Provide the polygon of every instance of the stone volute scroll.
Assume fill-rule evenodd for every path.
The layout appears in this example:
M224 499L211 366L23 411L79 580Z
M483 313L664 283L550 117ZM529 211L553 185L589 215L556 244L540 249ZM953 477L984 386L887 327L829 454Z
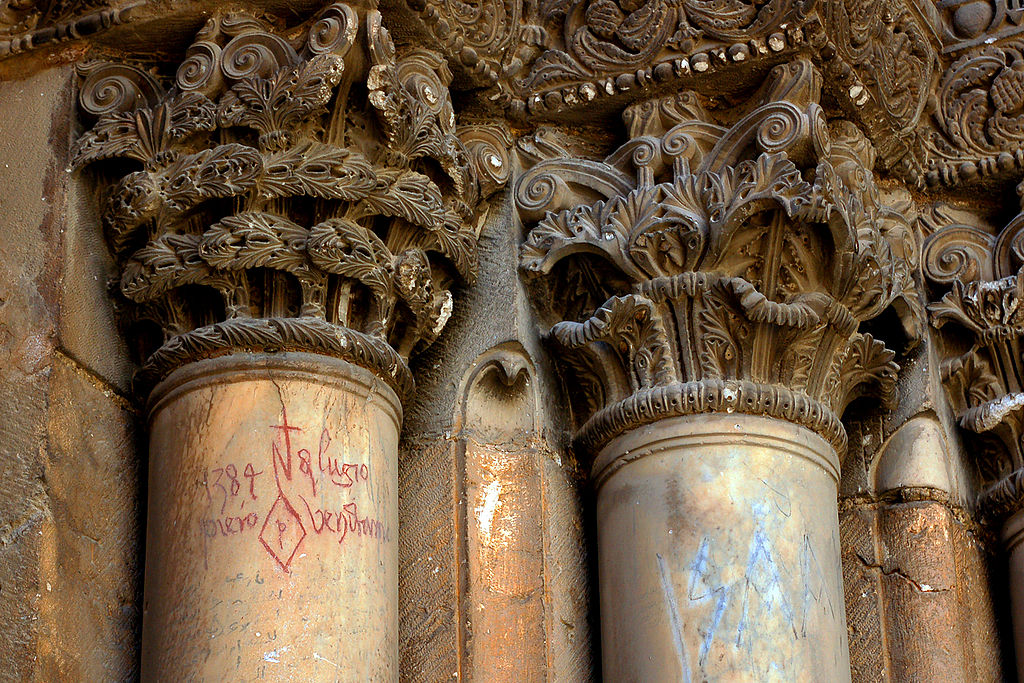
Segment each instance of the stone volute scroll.
M419 48L397 52L379 12L367 6L336 3L294 28L265 15L231 12L211 17L170 74L127 63L90 63L81 68L80 109L86 128L73 150L73 168L90 167L98 180L104 228L121 274L120 291L129 302L129 336L140 351L140 382L150 395L150 476L142 671L147 680L275 679L278 665L310 680L334 680L340 667L354 680L397 680L397 445L403 401L413 388L408 356L437 339L453 311L452 285L473 280L483 199L507 182L507 151L486 126L459 127L449 93L450 73L443 55Z
M974 437L977 466L983 487L978 502L982 516L998 526L1010 564L1010 589L1019 675L1024 678L1024 569L1024 447L1024 377L1021 354L1024 319L1024 211L995 234L978 226L952 222L935 231L925 242L922 261L925 274L937 296L929 307L933 325L942 330L947 354L941 366L941 376L962 428Z
M839 418L851 400L867 394L891 401L897 368L892 352L860 326L898 303L911 276L898 251L912 234L903 214L883 204L873 178L874 149L855 125L845 121L827 122L819 103L821 77L807 60L777 66L740 118L722 126L695 93L687 91L634 105L623 113L629 140L602 161L542 156L518 181L515 191L520 215L531 228L522 251L522 268L552 293L553 343L565 350L566 371L583 391L585 418L574 440L579 451L593 455L592 477L596 486L604 675L610 680L769 680L849 680L835 489L847 437Z

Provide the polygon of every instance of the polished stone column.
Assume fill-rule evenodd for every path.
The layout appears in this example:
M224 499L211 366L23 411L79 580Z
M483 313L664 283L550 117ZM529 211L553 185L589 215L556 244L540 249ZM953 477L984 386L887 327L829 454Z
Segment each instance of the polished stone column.
M149 499L141 673L146 681L206 680L397 680L397 444L403 410L394 391L368 370L342 360L307 353L234 354L192 363L175 371L154 390L151 397Z
M1024 265L1017 253L1011 258L1000 251L1001 245L1018 243L1024 222L1024 211L1003 228L997 238L977 249L969 233L960 225L951 225L930 235L923 248L924 272L936 287L949 288L943 296L929 306L934 327L943 328L943 335L956 341L946 349L947 359L942 376L960 426L975 435L973 452L987 488L979 497L979 507L986 521L993 523L1000 533L1009 562L1009 587L1019 679L1024 682L1024 552L1021 548L1024 514L1024 451L1020 437L1024 423L1024 378L1021 373L1021 351L1024 334ZM956 269L949 268L959 254L970 254ZM993 473L1011 472L997 481ZM963 347L965 341L972 343L965 353Z
M838 462L834 447L808 429L773 418L738 414L712 414L667 418L626 433L610 442L598 455L593 471L597 489L597 516L601 604L603 671L606 680L740 681L799 680L850 681L836 509Z
M1000 535L1006 557L1008 587L1013 634L1014 649L1016 654L1018 681L1024 681L1024 542L1024 468L1019 468L997 482L981 495L980 504L985 517L1000 525Z

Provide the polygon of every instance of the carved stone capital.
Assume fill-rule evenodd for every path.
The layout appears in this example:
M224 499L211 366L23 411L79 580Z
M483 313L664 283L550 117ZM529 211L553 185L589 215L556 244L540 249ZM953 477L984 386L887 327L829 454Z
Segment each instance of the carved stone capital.
M302 350L340 356L373 369L403 395L411 387L407 356L437 338L452 313L452 283L475 277L477 236L483 199L508 180L508 140L489 126L458 127L448 90L451 75L441 55L417 47L398 55L378 12L335 3L299 27L283 32L255 15L231 13L213 16L197 35L171 79L128 64L94 63L83 67L80 107L91 126L74 145L72 167L93 164L101 178L113 178L103 193L103 221L121 273L120 291L135 304L133 336L144 341L145 329L158 330L155 343L143 344L144 378L157 380L180 363L237 349Z
M987 517L997 520L1004 520L1024 509L1024 468L1014 471L986 489L981 495L979 501Z
M553 325L552 338L568 351L566 362L581 374L592 414L577 436L584 447L595 448L626 429L667 416L704 412L737 412L768 415L800 424L820 433L842 454L846 437L838 418L850 401L868 391L890 399L897 369L893 352L860 328L860 322L876 317L911 285L907 265L891 245L911 238L905 217L882 203L871 172L873 150L862 134L848 121L827 125L819 103L821 77L806 60L777 67L746 115L730 126L719 125L692 92L637 104L625 112L630 140L601 162L555 156L535 164L519 181L515 196L524 221L537 220L522 250L522 268L548 282L550 292L562 292L550 314L576 318ZM576 293L583 290L585 300L611 295L594 313Z
M976 227L959 224L947 225L926 239L923 254L924 272L936 290L945 292L940 299L929 306L933 325L951 333L944 335L948 355L941 365L941 375L962 428L981 436L977 460L984 484L993 487L980 498L991 516L1000 517L1020 504L1020 472L1024 465L1024 451L1021 438L1024 427L1024 376L1021 364L1022 338L1024 334L1024 231L1024 213L1009 223L997 236Z

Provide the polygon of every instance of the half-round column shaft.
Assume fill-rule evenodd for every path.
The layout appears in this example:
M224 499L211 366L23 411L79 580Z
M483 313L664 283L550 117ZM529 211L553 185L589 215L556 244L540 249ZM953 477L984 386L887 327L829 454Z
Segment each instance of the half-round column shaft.
M238 354L191 363L175 371L154 390L151 400L148 523L142 650L142 677L151 681L209 680L397 681L397 442L403 412L394 391L370 371L339 359L304 353Z
M1018 681L1024 682L1024 542L1024 507L1011 514L1003 524L1002 539L1008 559L1008 574L1014 642L1017 663Z
M702 414L667 418L622 434L602 449L595 462L603 669L607 681L850 681L850 671L841 574L837 505L838 460L834 448L810 430L778 419L744 414Z

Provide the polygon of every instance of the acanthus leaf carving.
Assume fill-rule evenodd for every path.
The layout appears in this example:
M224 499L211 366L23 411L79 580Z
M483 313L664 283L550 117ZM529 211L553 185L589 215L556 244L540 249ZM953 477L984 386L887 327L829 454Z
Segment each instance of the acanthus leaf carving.
M624 358L634 385L643 388L665 385L674 379L664 326L654 303L642 296L634 294L611 299L588 320L582 323L560 322L552 328L551 333L558 342L567 348L573 349L602 340L612 345Z
M578 435L590 450L628 424L627 415L640 422L724 405L740 386L749 398L732 409L791 419L795 396L805 412L798 422L827 436L839 452L846 447L838 417L852 399L869 395L892 399L897 368L893 353L871 335L858 330L861 322L875 318L913 287L908 266L900 261L910 232L881 199L870 170L874 152L857 128L843 121L827 126L817 102L820 77L807 62L778 66L750 112L730 127L718 125L692 95L671 96L626 110L633 137L601 162L570 158L541 159L521 177L515 198L526 221L545 208L547 213L530 232L522 251L522 268L538 277L557 278L581 254L596 256L630 284L583 322L561 322L552 327L552 336L567 349L604 343L618 356L628 388L605 387L606 405L591 416ZM667 396L687 396L696 389L703 397L681 403ZM899 238L898 252L888 241ZM771 396L787 397L773 405Z
M890 408L894 407L896 377L899 367L894 361L895 352L885 347L884 343L873 338L869 333L855 335L848 346L836 375L840 380L838 395L840 399L839 410L840 414L852 400L862 395L866 396L873 395L882 397Z
M197 236L171 233L155 239L134 253L124 266L120 288L124 294L135 301L148 301L182 285L206 281L212 274L206 266L199 254L199 240Z
M995 235L976 227L955 223L939 227L924 244L924 272L940 296L928 306L933 326L943 331L947 357L941 367L943 381L961 426L988 447L980 450L976 461L984 486L997 490L1024 469L1024 366L1020 363L1024 333L1024 259L1019 247L1024 220L1019 215ZM991 508L986 513L997 519L1013 511L984 493L979 501Z
M393 285L393 256L384 243L370 230L353 221L342 218L333 218L319 224L310 230L308 248L310 257L315 265L323 271L342 275L358 280L370 288L379 299L385 299L391 294Z
M344 60L330 53L316 55L294 67L286 65L266 79L252 76L240 80L220 100L217 111L218 125L222 127L248 126L261 132L259 143L262 149L278 150L289 146L293 129L305 119L325 107L344 70Z
M112 157L123 157L138 160L149 166L155 165L162 154L168 153L170 145L194 133L213 130L215 126L215 111L213 102L200 93L187 93L177 96L172 96L150 107L145 106L127 111L114 111L102 114L94 127L76 141L71 154L71 168L77 168L88 163ZM137 70L136 76L145 78L145 73Z
M102 211L113 250L122 268L122 293L138 304L137 315L153 318L165 329L165 347L151 351L143 375L157 379L179 362L229 348L298 348L340 355L371 366L403 394L408 388L407 356L438 336L452 313L452 275L473 279L480 215L487 197L508 182L508 141L479 123L461 130L455 119L448 88L452 77L442 56L419 48L397 53L378 12L335 3L298 29L282 32L261 16L238 11L215 15L199 32L166 89L152 72L130 65L94 62L85 70L80 99L83 115L94 124L80 137L72 154L75 168L113 157L142 163L113 183Z

